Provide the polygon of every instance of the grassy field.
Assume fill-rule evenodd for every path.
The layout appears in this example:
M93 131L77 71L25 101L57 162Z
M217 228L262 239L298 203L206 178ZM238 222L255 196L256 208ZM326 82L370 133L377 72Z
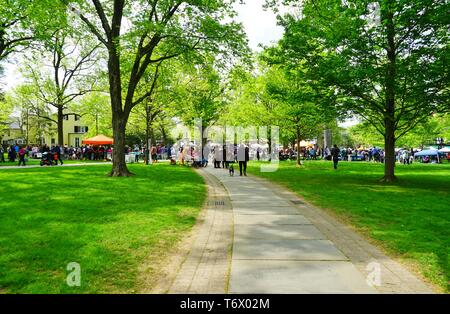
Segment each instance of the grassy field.
M129 169L138 175L131 178L110 178L105 175L111 166L101 165L86 167L16 169L0 170L0 293L129 293L138 292L149 282L142 282L141 265L155 266L147 271L146 278L151 278L158 273L158 263L193 225L206 196L206 189L202 178L188 168L159 165L147 167L140 165L131 165ZM69 287L66 283L66 278L69 273L66 269L69 262L79 263L81 268L81 287Z
M294 162L280 162L279 171L272 173L260 173L258 164L252 163L249 167L249 172L282 184L302 196L313 204L331 211L345 222L354 226L365 235L380 245L390 254L401 259L411 265L444 292L450 292L450 164L418 164L397 166L396 171L399 180L395 184L387 185L377 182L383 175L383 165L379 164L354 162L341 162L337 171L333 170L332 163L323 161L313 162L305 162L304 166L297 168Z

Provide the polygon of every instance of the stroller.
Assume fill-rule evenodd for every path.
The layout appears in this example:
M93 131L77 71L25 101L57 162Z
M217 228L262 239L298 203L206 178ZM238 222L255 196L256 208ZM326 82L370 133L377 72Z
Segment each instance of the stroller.
M47 165L48 166L52 166L53 164L53 154L48 152L44 152L43 154L42 152L42 157L40 163L41 166Z

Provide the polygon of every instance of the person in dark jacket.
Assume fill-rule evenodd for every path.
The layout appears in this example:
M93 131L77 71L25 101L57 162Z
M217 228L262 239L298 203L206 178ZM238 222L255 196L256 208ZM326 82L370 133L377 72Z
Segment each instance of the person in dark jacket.
M239 162L240 175L241 177L244 173L244 176L247 176L246 172L247 168L247 163L249 160L249 148L243 144L241 144L238 148L237 154L237 158Z
M15 162L15 161L17 157L16 150L15 152L14 146L11 146L9 149L8 154L8 158L10 162Z
M3 147L1 144L0 146L0 162L5 163L4 154L4 153L5 152Z
M222 168L224 169L228 169L227 154L227 146L225 145L223 145L222 150Z
M340 150L337 146L336 143L333 148L331 150L331 155L333 160L334 168L335 169L337 169L337 167L339 159Z

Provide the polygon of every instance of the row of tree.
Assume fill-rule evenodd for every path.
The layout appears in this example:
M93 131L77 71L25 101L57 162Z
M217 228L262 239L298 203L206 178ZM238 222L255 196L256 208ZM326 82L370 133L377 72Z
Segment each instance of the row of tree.
M217 123L230 125L280 126L282 142L299 145L301 140L315 138L326 128L336 128L337 122L355 115L366 121L365 129L379 132L383 139L386 157L384 182L394 181L395 144L414 130L425 126L430 116L449 111L449 45L448 0L383 0L377 1L355 0L266 0L267 8L275 10L288 4L290 13L279 15L279 23L285 30L283 37L276 45L266 48L254 58L250 58L245 35L240 24L233 22L233 0L200 0L192 1L170 0L51 1L1 0L0 29L0 57L5 58L24 49L21 67L27 83L8 96L28 113L32 111L41 123L54 123L62 137L63 113L73 112L86 115L96 131L111 128L115 142L112 176L130 176L124 158L126 132L145 134L146 142L155 135L156 128L164 135L177 117L190 126L195 118L202 118L203 128Z

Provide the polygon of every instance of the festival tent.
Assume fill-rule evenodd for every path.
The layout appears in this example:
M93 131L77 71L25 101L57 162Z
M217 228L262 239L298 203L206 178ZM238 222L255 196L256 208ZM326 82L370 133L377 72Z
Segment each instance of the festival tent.
M420 152L414 154L414 157L427 156L437 156L438 154L438 150L432 149L434 150L424 150Z
M97 136L83 140L82 143L88 145L111 145L115 142L114 141L113 139L103 135L97 135Z
M450 153L450 148L446 147L447 148L443 148L438 151L441 153Z

